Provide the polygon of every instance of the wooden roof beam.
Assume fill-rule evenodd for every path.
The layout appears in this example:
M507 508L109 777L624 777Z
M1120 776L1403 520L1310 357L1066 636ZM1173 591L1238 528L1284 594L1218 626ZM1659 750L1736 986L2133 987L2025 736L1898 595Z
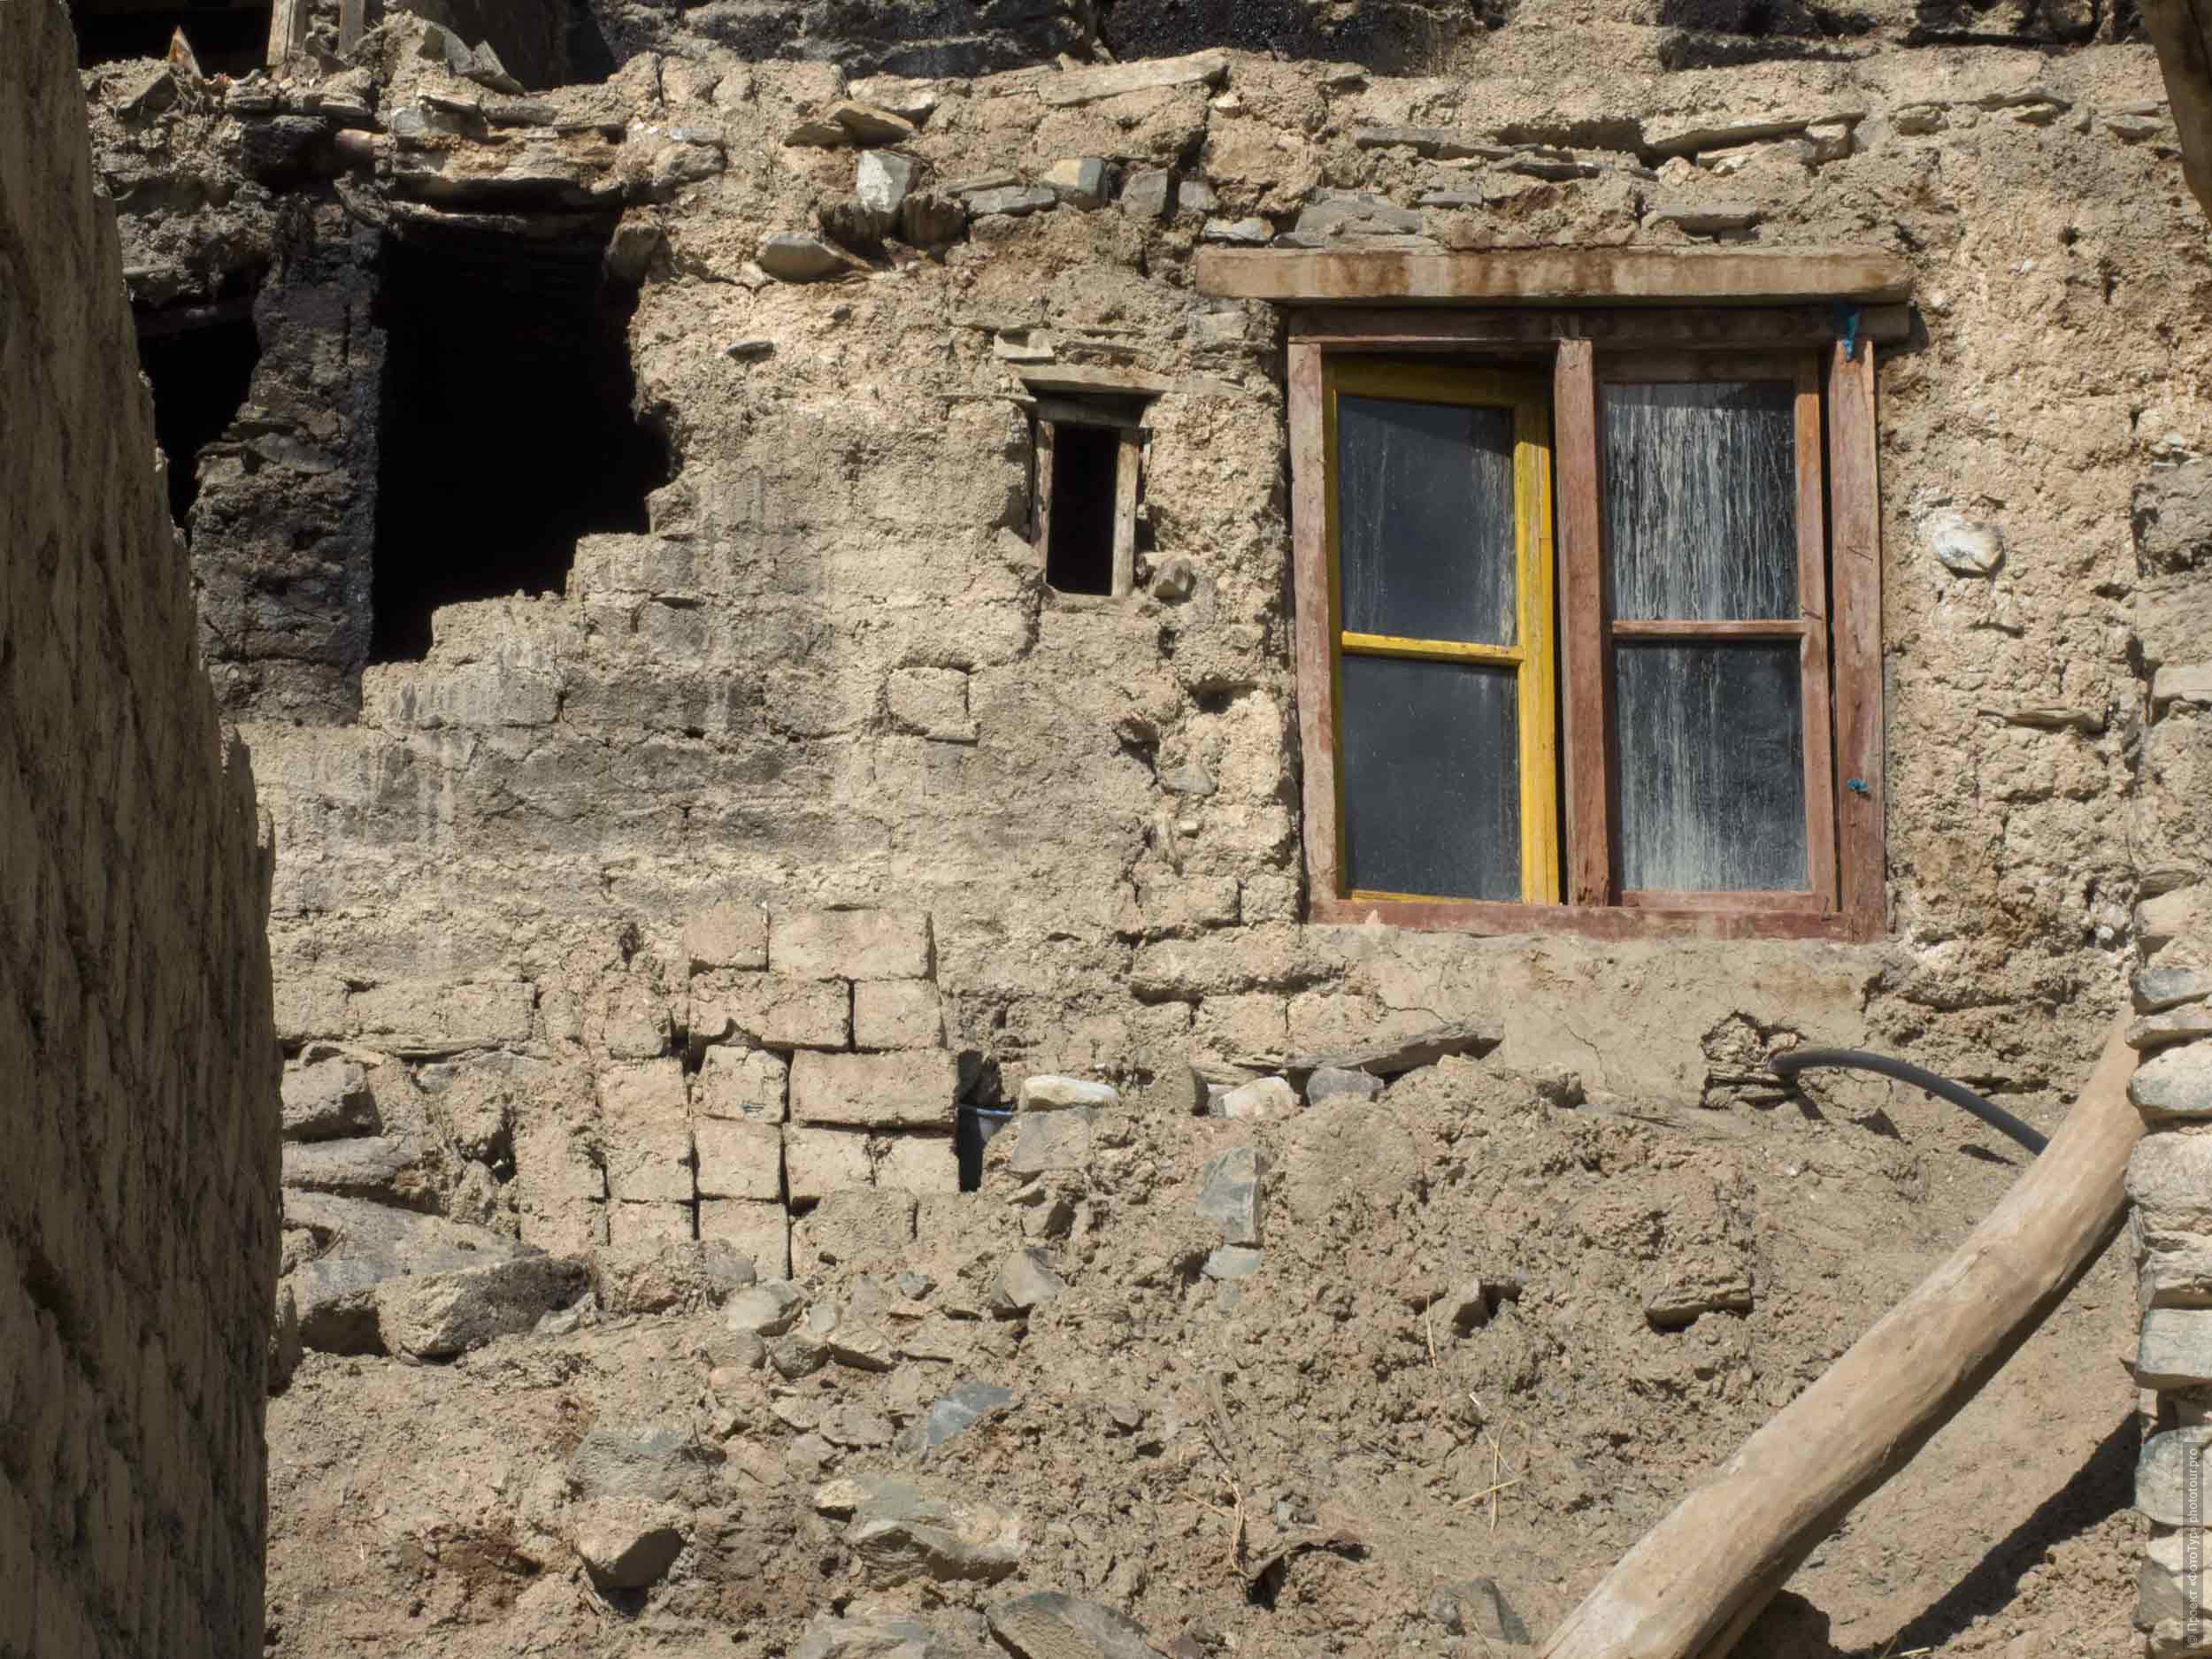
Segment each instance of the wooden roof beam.
M1303 303L1475 304L1771 303L1815 300L1893 303L1910 297L1910 268L1896 255L1875 248L1790 249L1635 247L1558 247L1470 252L1422 251L1393 249L1260 250L1206 247L1195 257L1195 280L1200 293L1217 297Z

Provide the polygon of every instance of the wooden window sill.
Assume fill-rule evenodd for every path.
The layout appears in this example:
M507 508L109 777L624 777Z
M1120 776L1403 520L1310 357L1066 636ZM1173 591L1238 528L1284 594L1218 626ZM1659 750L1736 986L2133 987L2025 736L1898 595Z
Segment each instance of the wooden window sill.
M1843 912L1781 908L1663 908L1644 904L1619 907L1590 907L1487 902L1323 897L1310 901L1307 920L1315 925L1357 926L1372 922L1396 927L1486 935L1563 934L1610 941L1647 939L1794 940L1863 942L1878 937L1878 930Z

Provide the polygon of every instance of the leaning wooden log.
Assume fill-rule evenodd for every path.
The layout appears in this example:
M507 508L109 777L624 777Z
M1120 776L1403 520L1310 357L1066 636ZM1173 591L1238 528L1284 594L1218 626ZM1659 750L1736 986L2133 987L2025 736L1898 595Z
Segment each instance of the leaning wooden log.
M2074 1107L2045 1152L1949 1258L1640 1540L1552 1634L1539 1659L1721 1659L1803 1561L1858 1502L1887 1481L1991 1378L2060 1302L2114 1236L2124 1216L2124 1172L2142 1125L2126 1094L2136 1057L2125 1042L2124 1014Z

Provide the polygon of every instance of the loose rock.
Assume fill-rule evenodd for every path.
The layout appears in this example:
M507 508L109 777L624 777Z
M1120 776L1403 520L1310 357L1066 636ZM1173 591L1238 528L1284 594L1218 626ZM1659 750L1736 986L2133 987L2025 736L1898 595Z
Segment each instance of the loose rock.
M1006 1260L998 1277L993 1300L994 1310L1004 1317L1018 1317L1054 1301L1065 1290L1065 1284L1053 1270L1044 1251L1027 1248L1012 1253Z
M1018 1659L1158 1659L1141 1626L1115 1609L1056 1592L1037 1592L988 1607L987 1615L992 1634Z
M603 1590L642 1589L659 1580L680 1553L684 1543L681 1513L669 1506L634 1498L607 1498L583 1504L575 1518L574 1545L594 1582Z
M1196 1206L1199 1214L1220 1226L1225 1244L1256 1247L1263 1242L1263 1187L1272 1161L1263 1151L1246 1147L1231 1148L1209 1162L1202 1174L1201 1193Z

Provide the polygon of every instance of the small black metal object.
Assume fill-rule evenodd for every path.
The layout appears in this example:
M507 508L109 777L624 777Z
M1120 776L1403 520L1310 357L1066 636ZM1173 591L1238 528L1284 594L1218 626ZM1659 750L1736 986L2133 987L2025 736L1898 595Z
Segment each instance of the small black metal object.
M1867 1071L1908 1083L1962 1108L2034 1154L2040 1154L2047 1145L2047 1138L2032 1126L1964 1086L1908 1062L1858 1050L1834 1048L1799 1048L1774 1054L1768 1062L1770 1070L1793 1086L1800 1071L1810 1069L1841 1068Z

